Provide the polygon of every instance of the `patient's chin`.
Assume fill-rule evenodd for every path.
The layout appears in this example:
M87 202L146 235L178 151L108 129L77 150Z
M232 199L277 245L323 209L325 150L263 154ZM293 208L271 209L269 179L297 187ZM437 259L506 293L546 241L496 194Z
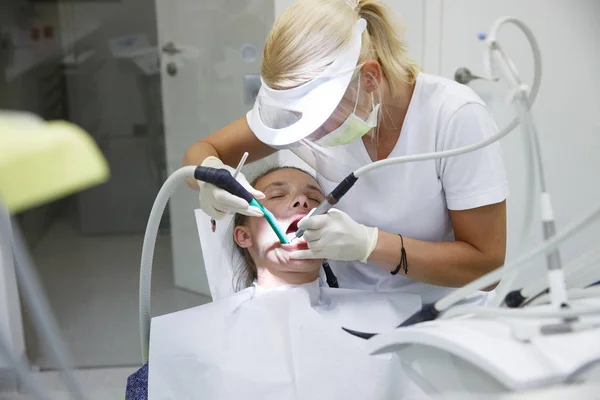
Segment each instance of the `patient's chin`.
M321 266L322 260L317 260L312 259L310 260L291 260L286 266L291 270L299 272L305 272L318 271Z

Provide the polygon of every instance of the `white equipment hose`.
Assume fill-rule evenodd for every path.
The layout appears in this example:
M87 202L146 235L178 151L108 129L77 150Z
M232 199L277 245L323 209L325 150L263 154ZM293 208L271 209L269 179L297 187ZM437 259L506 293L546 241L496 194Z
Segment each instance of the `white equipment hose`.
M151 315L151 288L152 268L155 246L161 219L165 208L171 196L177 187L188 178L194 178L195 166L187 166L179 169L169 176L161 188L155 200L152 208L150 214L145 232L142 251L140 273L139 300L139 317L143 362L148 361Z
M441 312L446 310L468 296L477 291L485 288L497 282L507 273L522 268L524 264L540 254L551 250L564 241L585 228L600 217L600 206L593 211L554 236L550 239L543 242L527 253L519 257L515 260L481 277L458 289L439 300L435 304L435 308Z
M516 68L510 59L502 52L497 43L496 37L501 27L507 23L511 23L521 29L529 43L533 54L534 70L533 81L528 99L529 106L526 111L530 113L530 109L537 97L541 83L542 75L542 61L540 48L531 30L521 21L513 17L502 17L496 20L485 40L488 45L488 52L495 46L498 53L499 51L505 63L498 63L506 69L503 74L511 86L518 87L522 84ZM535 127L532 131L531 126L523 125L525 133L524 138L526 142L526 154L533 156L528 157L529 165L527 182L531 184L527 191L529 199L526 199L526 205L525 216L522 228L521 243L525 246L525 239L530 236L533 224L534 210L534 204L533 185L536 165L535 160L537 160L537 166L540 168L539 175L541 190L545 193L545 184L543 177L541 154L539 146L539 139ZM520 119L517 115L509 125L513 130L519 123ZM508 277L510 283L514 282L516 275ZM506 284L507 287L513 286ZM522 246L519 250L523 250Z
M421 161L425 161L450 157L465 154L485 147L499 140L511 132L507 128L499 132L480 142L449 150L411 155L389 158L377 161L362 167L354 171L354 175L358 178L374 170L391 165Z
M526 173L524 186L525 190L525 210L520 229L520 235L518 236L516 254L522 254L528 245L528 238L530 238L535 214L535 205L536 201L535 188L535 163L533 157L526 157L527 161ZM504 276L496 288L496 296L491 303L495 306L500 306L503 302L507 294L514 288L515 282L519 275L518 272L512 272ZM524 139L525 154L533 154L530 136L524 126L522 138Z
M489 68L492 68L492 48L495 48L495 53L500 53L502 59L500 65L504 67L504 76L512 86L517 87L522 84L514 65L498 46L496 38L498 32L503 25L511 23L521 29L529 43L533 54L534 69L533 82L528 100L529 106L524 111L530 113L530 109L537 97L541 83L542 71L541 51L533 33L522 21L512 17L502 17L496 20L485 40L488 45ZM527 245L527 240L531 235L531 231L533 226L536 197L534 192L536 164L541 168L542 164L539 146L539 139L535 130L535 126L532 127L522 123L524 133L523 137L527 164L527 171L525 182L525 211L518 242L517 254L521 254ZM505 296L513 287L517 276L515 272L503 277L496 290L497 295L494 303L499 306ZM506 129L512 130L518 125L520 117L515 117ZM545 192L545 185L543 177L543 172L540 168L539 175L541 189ZM489 71L492 79L496 78L494 71ZM523 105L516 104L519 108Z

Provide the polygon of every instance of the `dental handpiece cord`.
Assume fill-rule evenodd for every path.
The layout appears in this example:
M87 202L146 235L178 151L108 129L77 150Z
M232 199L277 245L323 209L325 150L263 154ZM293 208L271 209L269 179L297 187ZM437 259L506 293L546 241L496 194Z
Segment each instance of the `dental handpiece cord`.
M356 170L345 178L326 198L311 214L309 218L316 215L324 214L336 204L340 201L340 200L356 182L362 176L370 172L390 165L397 164L438 159L465 154L487 146L499 140L510 132L510 130L505 129L480 142L450 150L397 157L377 161ZM301 237L305 231L300 229L294 234L297 238Z
M468 153L485 147L499 140L508 134L511 131L505 130L499 132L480 142L449 150L397 157L380 160L357 169L353 174L358 178L370 172L389 165L407 163L412 162L432 160L456 156Z
M336 204L340 201L340 200L356 182L360 177L373 171L390 165L438 159L461 155L483 148L499 140L508 134L511 130L505 129L480 142L449 150L396 157L380 160L359 168L345 178L326 198L311 214L309 218L316 215L324 214ZM298 238L304 234L304 230L299 229L295 235Z

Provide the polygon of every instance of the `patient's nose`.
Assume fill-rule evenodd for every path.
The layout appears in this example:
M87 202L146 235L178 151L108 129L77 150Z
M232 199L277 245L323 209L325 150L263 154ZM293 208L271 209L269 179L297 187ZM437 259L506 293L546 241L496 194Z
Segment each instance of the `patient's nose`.
M294 200L292 207L295 208L303 208L307 209L309 208L308 199L306 196L302 195L298 195Z

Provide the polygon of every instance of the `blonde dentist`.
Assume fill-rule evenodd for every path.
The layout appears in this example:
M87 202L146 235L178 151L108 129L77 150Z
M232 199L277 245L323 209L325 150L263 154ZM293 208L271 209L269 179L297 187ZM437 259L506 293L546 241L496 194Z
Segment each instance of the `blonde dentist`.
M262 86L253 109L245 116L191 146L185 154L183 164L232 168L246 151L250 153L249 161L260 159L280 149L290 149L317 171L317 179L327 193L351 171L372 162L392 157L452 149L481 141L497 132L492 115L481 99L467 87L441 77L424 73L406 54L406 46L389 10L378 0L298 0L277 18L265 45L261 70ZM454 287L464 285L503 264L506 250L506 201L508 189L500 147L497 143L471 153L444 159L396 165L377 170L361 178L336 207L324 215L302 220L299 226L304 229L309 250L291 253L294 258L328 258L341 287L388 291L398 290L420 294L424 302L436 301ZM209 184L190 182L191 187L199 187L201 208L217 220L230 211L254 215L261 213L246 202ZM264 195L250 187L242 173L237 178L260 199Z

